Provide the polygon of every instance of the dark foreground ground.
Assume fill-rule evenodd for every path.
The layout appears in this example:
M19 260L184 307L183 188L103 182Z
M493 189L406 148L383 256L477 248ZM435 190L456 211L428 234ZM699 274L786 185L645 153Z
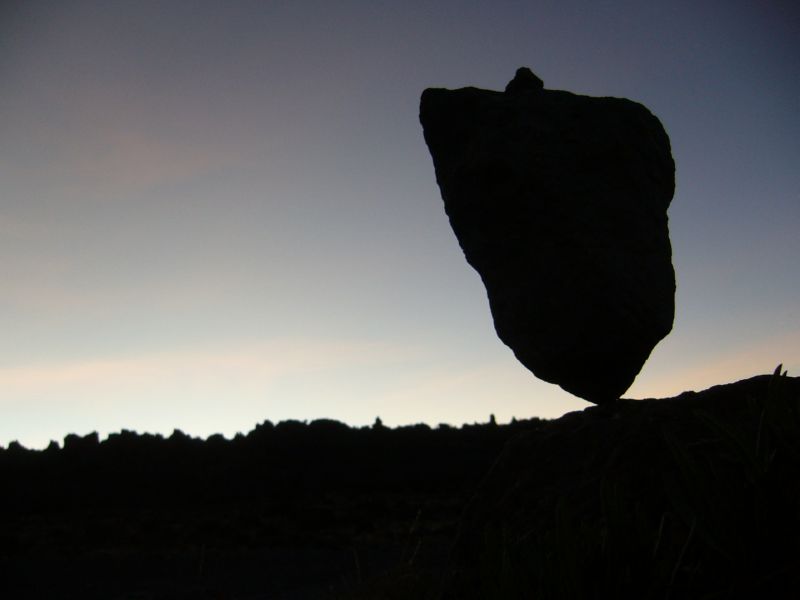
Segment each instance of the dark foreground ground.
M430 429L426 426L352 429L333 421L266 423L230 442L217 435L203 442L177 432L168 438L123 432L99 443L96 436L68 436L63 446L32 452L13 444L0 452L0 591L1 598L161 599L536 598L639 597L643 598L736 597L736 590L776 597L800 580L800 378L763 376L665 400L623 401L611 408L595 407L554 420Z
M532 420L504 426L486 424L460 428L419 426L391 429L380 426L355 430L334 421L264 423L245 436L228 441L218 435L202 442L177 432L168 438L124 432L99 443L96 436L67 436L62 448L53 445L45 451L29 451L14 444L0 454L0 598L153 599L157 598L316 599L349 594L362 583L402 564L444 565L464 502L510 436L540 423Z

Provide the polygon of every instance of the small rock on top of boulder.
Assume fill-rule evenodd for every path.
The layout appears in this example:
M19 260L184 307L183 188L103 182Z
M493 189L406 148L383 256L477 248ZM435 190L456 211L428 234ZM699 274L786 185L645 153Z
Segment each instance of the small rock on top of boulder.
M420 118L448 218L469 264L478 271L486 288L497 335L535 375L593 403L615 401L628 389L657 343L671 331L674 314L675 279L671 259L667 211L674 193L674 166L668 137L659 120L640 104L626 99L584 96L544 88L541 78L522 67L503 92L473 88L424 90L421 101Z

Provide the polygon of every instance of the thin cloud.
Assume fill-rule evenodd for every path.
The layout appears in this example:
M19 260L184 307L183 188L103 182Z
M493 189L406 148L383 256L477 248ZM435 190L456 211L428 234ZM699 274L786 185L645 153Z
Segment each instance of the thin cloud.
M523 418L534 415L543 418L556 418L569 411L586 408L586 402L563 391L555 385L537 379L514 359L505 360L486 364L438 369L423 376L415 377L410 385L397 385L398 389L382 396L378 401L382 410L381 416L387 424L394 425L418 422L421 415L425 415L425 421L452 422L452 416L456 411L460 416L460 421L454 425L472 421L485 422L491 413L501 420L508 420L513 416Z
M61 174L75 185L92 189L96 192L134 193L164 185L181 182L223 169L239 160L236 153L210 144L195 144L182 142L145 131L135 130L115 130L88 140L77 151L61 157L58 168Z
M309 400L291 392L298 381L309 381L322 392L345 373L364 374L375 368L392 368L416 355L412 347L359 340L315 339L279 339L265 342L217 344L213 347L145 353L131 356L64 361L0 368L0 407L15 418L0 421L0 446L16 438L26 445L43 446L51 439L59 439L71 431L98 431L102 435L124 428L167 433L174 428L182 428L195 435L244 430L267 418L297 418Z
M237 378L250 381L255 385L263 385L278 377L301 373L308 374L326 370L398 360L407 355L408 350L381 343L327 340L278 340L264 343L234 345L218 350L177 350L169 352L156 352L129 357L59 362L49 364L0 368L0 385L6 398L21 395L46 393L63 394L69 387L74 392L86 387L109 386L109 390L134 385L146 387L165 380L195 382L199 379L211 384L224 382Z
M699 391L712 386L736 381L760 374L771 373L780 362L790 374L797 375L800 368L800 331L791 331L786 333L754 341L747 347L734 347L710 357L701 357L692 364L683 364L671 362L669 371L662 374L655 374L633 386L626 396L642 398L655 397L670 397L688 390Z

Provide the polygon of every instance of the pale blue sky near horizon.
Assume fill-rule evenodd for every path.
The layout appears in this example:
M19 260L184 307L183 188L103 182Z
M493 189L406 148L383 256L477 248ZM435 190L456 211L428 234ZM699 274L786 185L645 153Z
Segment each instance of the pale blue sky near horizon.
M626 397L662 397L771 371L780 362L795 376L800 370L800 11L793 2L425 2L87 1L10 1L0 7L0 446L16 439L30 447L97 430L102 436L124 428L169 434L176 427L194 435L245 432L263 420L331 418L359 426L380 417L386 424L462 422L557 416L588 404L532 376L496 337L480 277L466 264L446 218L418 119L418 98L425 87L503 88L519 66L529 66L551 88L592 95L626 97L641 102L660 118L671 138L678 185L669 213L677 289L674 331L658 345Z

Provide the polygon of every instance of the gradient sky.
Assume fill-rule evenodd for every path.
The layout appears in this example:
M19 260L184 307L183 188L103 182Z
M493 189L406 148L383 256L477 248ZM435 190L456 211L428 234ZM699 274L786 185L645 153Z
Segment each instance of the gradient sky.
M800 370L800 13L797 2L666 2L241 1L2 1L0 11L0 446L14 439L36 448L69 432L106 434L123 428L169 434L176 427L194 435L245 432L262 420L333 418L352 424L452 423L557 416L588 404L532 376L496 337L481 280L465 261L445 216L418 118L419 95L426 86L503 88L519 66L529 66L551 88L592 95L627 97L645 104L660 118L669 134L677 167L677 190L669 214L677 288L675 329L654 351L627 397L660 397L769 372L780 362L795 376Z

